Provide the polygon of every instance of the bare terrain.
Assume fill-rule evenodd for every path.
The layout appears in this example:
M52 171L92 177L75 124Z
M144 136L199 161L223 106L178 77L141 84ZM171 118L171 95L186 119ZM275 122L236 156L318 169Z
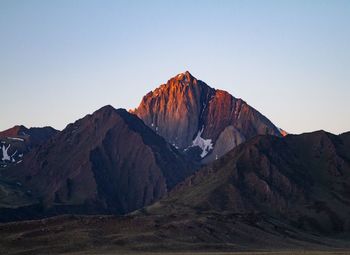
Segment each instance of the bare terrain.
M0 225L0 254L135 254L234 254L265 254L271 251L271 254L350 254L350 245L346 236L323 237L318 235L307 234L269 219L256 215L246 216L238 215L198 214L177 215L134 215L117 217L113 216L61 216L42 220L10 223ZM319 251L330 251L320 253Z

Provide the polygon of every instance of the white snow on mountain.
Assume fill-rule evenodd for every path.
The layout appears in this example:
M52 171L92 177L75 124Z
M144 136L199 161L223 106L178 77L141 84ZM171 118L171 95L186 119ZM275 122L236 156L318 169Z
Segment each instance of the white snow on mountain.
M16 156L18 151L17 150L11 154L9 150L11 146L11 144L8 144L6 147L6 143L3 143L1 147L0 148L0 156L2 156L0 162L2 162L2 166L2 167L6 167L8 163L17 163L15 162L17 161ZM6 161L7 164L5 165L3 165ZM22 156L23 158L23 153Z
M192 145L191 147L195 147L197 146L201 148L202 149L201 158L204 158L209 152L209 151L213 149L213 146L212 139L205 139L201 137L202 134L204 130L204 125L202 128L197 134L196 138L193 140Z
M8 149L9 149L11 145L9 144L6 148L5 145L2 145L2 155L3 153L2 161L7 161L5 160L10 161L11 161L11 159L9 155L8 154Z
M7 139L16 141L20 141L24 142L24 139L15 137L7 137Z

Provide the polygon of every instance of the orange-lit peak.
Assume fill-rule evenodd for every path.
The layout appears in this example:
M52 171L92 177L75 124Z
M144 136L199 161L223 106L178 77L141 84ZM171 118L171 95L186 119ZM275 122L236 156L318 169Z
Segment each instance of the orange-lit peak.
M282 136L284 137L288 135L288 134L289 133L284 130L280 128L279 129L279 130Z
M180 73L173 78L180 81L190 81L195 79L191 74L189 71L184 71L186 72Z

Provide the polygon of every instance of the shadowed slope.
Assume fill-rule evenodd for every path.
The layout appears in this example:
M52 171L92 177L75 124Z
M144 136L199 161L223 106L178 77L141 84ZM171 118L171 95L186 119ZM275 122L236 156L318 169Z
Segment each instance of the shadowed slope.
M37 199L40 207L44 208L44 213L53 209L57 210L56 213L73 212L89 213L104 212L111 212L121 214L135 210L151 203L161 198L175 185L193 172L194 168L177 151L151 130L138 118L121 109L116 111L112 106L107 106L67 126L60 134L36 150L31 152L22 163L6 170L3 175L13 182L20 182L23 189L27 190L28 196Z
M321 131L295 136L289 135L283 139L271 136L261 136L254 138L238 147L219 160L201 170L176 187L171 196L149 208L149 212L172 212L172 208L183 211L226 211L234 213L260 213L278 219L288 225L308 231L312 231L325 234L342 232L350 230L350 145L349 134L337 136Z
M337 136L320 131L296 136L289 135L283 139L272 136L258 136L237 147L221 159L200 170L172 190L169 196L150 206L122 217L98 216L89 217L67 216L35 221L6 224L0 224L0 247L14 254L21 252L29 254L76 251L84 253L89 252L96 254L147 251L176 251L193 253L197 251L243 251L262 250L266 251L295 250L349 250L349 232L350 194L349 190L350 162L350 133Z

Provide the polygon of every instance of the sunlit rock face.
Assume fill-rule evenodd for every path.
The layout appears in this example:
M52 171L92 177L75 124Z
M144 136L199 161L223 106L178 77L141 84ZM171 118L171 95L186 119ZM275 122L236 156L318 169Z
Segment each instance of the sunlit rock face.
M166 138L167 141L179 149L187 151L195 147L199 147L198 157L204 162L209 162L219 158L245 140L260 134L268 134L281 136L281 132L272 122L241 99L237 99L225 91L215 89L210 87L202 81L198 80L187 71L173 77L165 84L144 96L138 108L132 111L157 133Z
M209 99L214 95L215 91L202 82L197 80L188 72L180 74L171 79L165 84L156 89L152 92L148 93L143 99L139 107L133 112L137 115L149 126L177 147L184 149L190 146L194 138L194 135L198 133L200 124L200 115L204 110Z

